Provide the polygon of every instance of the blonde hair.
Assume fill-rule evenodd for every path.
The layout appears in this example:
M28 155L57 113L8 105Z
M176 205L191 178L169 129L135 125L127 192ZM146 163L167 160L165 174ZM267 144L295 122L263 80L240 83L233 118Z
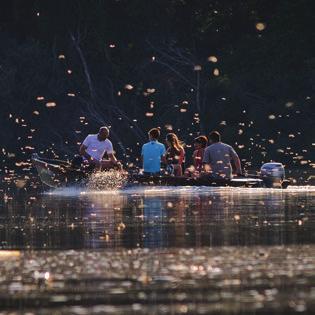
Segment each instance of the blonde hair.
M166 135L166 139L171 145L171 147L178 151L183 150L183 147L176 134L174 133L169 133Z

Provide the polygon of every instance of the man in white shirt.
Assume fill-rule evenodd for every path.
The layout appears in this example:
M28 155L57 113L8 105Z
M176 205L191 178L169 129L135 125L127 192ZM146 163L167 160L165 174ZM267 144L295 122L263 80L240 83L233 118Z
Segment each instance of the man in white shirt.
M85 139L80 147L79 152L82 157L91 165L92 165L98 170L111 168L117 166L120 168L122 167L115 157L113 147L111 142L108 138L109 134L109 129L106 127L100 127L98 134L89 134ZM109 160L103 160L103 156L106 152Z

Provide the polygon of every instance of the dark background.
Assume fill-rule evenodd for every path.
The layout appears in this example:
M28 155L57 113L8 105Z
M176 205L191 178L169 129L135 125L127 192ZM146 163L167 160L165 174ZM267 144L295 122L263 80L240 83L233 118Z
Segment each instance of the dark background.
M305 0L293 1L261 1L255 0L239 1L135 0L131 1L71 0L55 1L11 0L1 2L0 47L0 146L3 171L15 166L23 169L28 165L20 163L29 159L32 152L39 152L49 157L71 157L87 134L97 132L100 125L107 124L111 126L111 137L119 157L125 161L133 161L139 154L149 128L161 126L163 139L170 126L187 145L186 150L190 156L192 139L198 135L216 129L222 132L224 141L234 145L243 161L249 166L257 167L264 161L277 160L291 167L311 168L314 161L314 133L315 43L314 2ZM216 56L217 62L208 61L209 56Z

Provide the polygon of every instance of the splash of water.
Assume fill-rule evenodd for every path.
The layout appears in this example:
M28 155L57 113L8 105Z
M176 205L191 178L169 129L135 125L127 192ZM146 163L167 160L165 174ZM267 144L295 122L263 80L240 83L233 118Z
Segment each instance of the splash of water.
M105 190L116 190L122 187L126 182L127 178L127 174L123 172L115 170L110 170L108 171L92 173L89 177L87 185L87 189L90 190L96 191Z

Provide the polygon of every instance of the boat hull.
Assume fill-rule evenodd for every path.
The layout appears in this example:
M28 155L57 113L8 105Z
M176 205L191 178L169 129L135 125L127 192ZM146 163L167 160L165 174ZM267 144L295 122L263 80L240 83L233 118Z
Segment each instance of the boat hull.
M142 185L147 186L199 186L222 187L228 186L235 187L246 187L250 188L257 187L265 187L265 181L258 177L240 177L229 180L221 179L215 179L207 176L195 178L191 177L161 176L149 176L138 174L128 174L125 185L126 186ZM72 168L70 163L63 161L42 159L37 156L32 158L33 164L36 168L39 176L43 184L53 188L71 186L75 185L80 186L84 186L88 184L88 178L92 171L84 171ZM284 181L282 188L286 188L289 184Z
M238 178L234 178L230 180L219 179L215 179L207 176L201 177L187 177L165 176L149 176L138 175L130 177L130 181L135 185L143 185L166 186L203 186L222 187L226 186L237 187L263 187L263 181L258 178L250 178L244 177Z

